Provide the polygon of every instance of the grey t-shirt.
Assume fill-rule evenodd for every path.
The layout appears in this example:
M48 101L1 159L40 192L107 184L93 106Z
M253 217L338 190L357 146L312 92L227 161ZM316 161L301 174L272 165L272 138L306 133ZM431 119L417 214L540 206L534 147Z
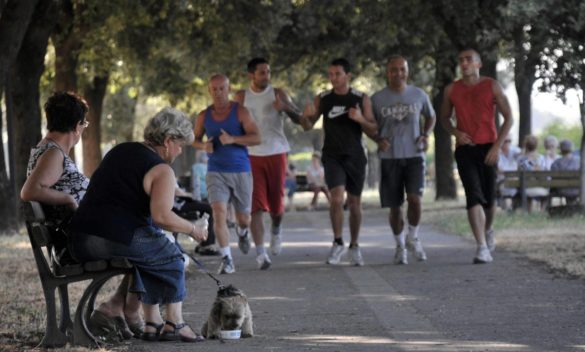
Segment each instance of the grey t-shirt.
M416 140L421 134L421 114L426 118L435 118L435 113L429 98L427 94L421 89L415 86L407 85L403 92L395 92L386 87L372 95L372 104L374 115L378 125L378 132L380 137L388 138L390 142L390 147L387 151L379 152L380 158L387 159L396 159L409 158L419 156L424 156L424 152L418 150L416 144Z

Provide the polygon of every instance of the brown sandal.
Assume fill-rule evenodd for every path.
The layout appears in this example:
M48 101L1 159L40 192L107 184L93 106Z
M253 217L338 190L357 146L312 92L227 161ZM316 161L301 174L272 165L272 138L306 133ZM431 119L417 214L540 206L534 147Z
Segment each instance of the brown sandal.
M166 320L165 324L170 326L174 329L171 331L163 331L160 337L160 341L174 341L191 342L201 342L205 340L204 336L199 335L194 332L196 336L194 337L190 337L182 335L178 332L185 327L189 327L189 325L185 323L176 324Z

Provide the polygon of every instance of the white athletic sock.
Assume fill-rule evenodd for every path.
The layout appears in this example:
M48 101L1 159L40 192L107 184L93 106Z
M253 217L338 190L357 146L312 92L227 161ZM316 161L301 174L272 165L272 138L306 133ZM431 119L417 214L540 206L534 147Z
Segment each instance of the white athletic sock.
M266 249L265 249L264 245L260 245L258 246L257 244L256 249L256 254L259 255L266 253Z
M231 258L232 257L231 252L231 250L229 246L225 246L227 247L223 247L219 248L220 253L222 257L223 257L227 256Z
M394 236L396 243L397 246L400 247L404 248L405 246L405 235L404 231L399 234Z
M408 238L414 240L418 238L418 233L419 225L415 226L409 224L408 227Z

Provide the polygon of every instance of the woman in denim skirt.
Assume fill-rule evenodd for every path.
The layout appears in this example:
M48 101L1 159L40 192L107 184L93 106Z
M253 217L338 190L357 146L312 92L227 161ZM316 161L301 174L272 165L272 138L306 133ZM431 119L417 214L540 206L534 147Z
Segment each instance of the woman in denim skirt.
M182 112L171 108L165 108L155 115L148 123L144 131L144 143L132 142L119 144L107 153L100 165L92 176L87 192L71 222L73 237L71 245L74 256L81 261L121 258L127 258L134 266L133 278L128 291L139 295L143 305L145 324L142 339L149 341L175 341L195 342L202 340L184 321L182 315L182 303L186 295L183 256L176 244L168 240L162 230L184 233L199 241L206 240L207 231L180 217L172 211L174 201L175 175L170 165L182 151L182 147L194 141L192 123ZM162 318L159 307L165 304L166 320Z

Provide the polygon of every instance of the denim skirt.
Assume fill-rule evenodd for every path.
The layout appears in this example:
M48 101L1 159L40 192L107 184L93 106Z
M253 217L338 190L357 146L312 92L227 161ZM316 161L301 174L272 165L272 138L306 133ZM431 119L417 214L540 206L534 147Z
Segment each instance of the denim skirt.
M184 257L176 244L170 241L160 229L150 226L136 228L132 241L128 246L121 243L112 241L98 236L81 233L73 233L70 244L70 248L75 259L81 262L99 260L106 260L116 258L127 258L134 266L134 272L129 291L138 294L143 304L165 304L182 302L186 296L184 266Z

